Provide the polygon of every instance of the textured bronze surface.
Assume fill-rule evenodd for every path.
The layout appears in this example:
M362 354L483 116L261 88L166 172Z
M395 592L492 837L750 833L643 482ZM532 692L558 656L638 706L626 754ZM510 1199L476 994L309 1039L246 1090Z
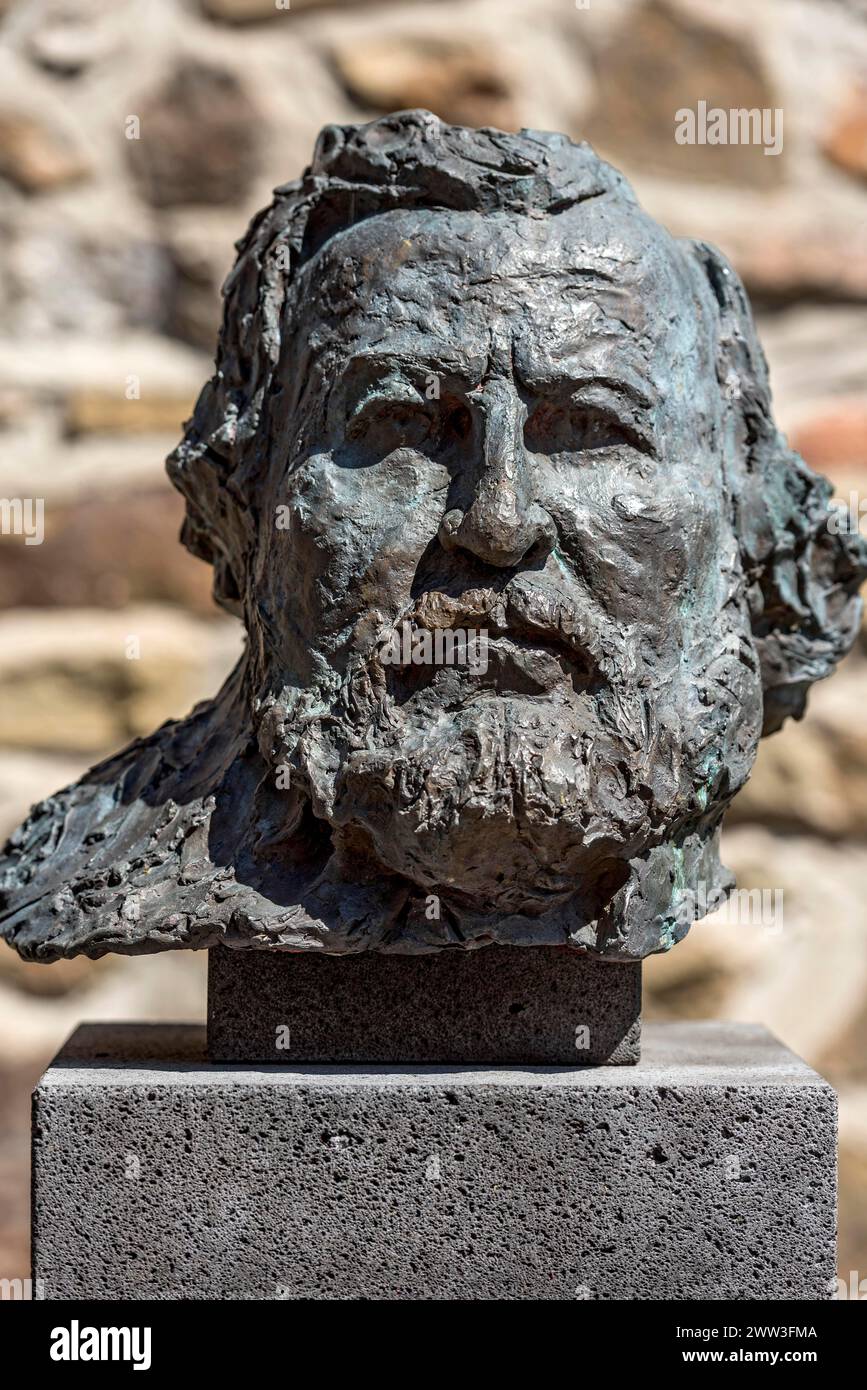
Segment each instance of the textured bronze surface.
M725 808L749 774L760 737L803 711L808 686L831 671L856 634L866 549L858 537L828 533L830 487L787 448L772 419L766 369L739 278L711 246L673 238L641 210L621 175L564 136L450 128L422 111L322 132L311 167L252 222L227 285L217 363L168 470L188 501L184 543L214 567L216 600L245 623L249 640L241 662L217 698L125 750L36 808L7 846L0 881L2 932L27 959L231 944L255 949L422 952L488 945L563 945L629 961L671 946L729 877L718 862L718 831ZM481 642L474 661L436 657L445 634Z

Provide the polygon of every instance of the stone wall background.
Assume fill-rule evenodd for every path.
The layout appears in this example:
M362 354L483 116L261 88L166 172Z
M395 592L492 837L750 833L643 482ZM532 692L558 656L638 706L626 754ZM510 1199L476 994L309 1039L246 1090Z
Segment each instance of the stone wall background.
M463 123L560 129L591 142L629 175L646 207L674 231L716 241L737 265L757 308L781 425L810 462L833 478L842 499L867 497L867 4L860 0L759 0L727 6L696 0L433 0L389 4L360 0L115 0L0 0L0 497L45 498L45 544L27 547L20 535L0 535L0 836L12 829L33 803L127 740L212 692L239 650L239 630L210 605L209 572L176 544L182 507L161 468L210 366L219 312L219 286L232 261L232 244L274 185L301 172L320 126L418 105ZM841 1275L867 1274L867 637L831 683L814 691L807 720L770 739L731 817L724 848L742 886L785 891L782 931L712 919L646 970L646 1017L762 1020L833 1081L841 1093ZM28 1087L68 1031L79 1019L202 1017L205 961L190 954L28 967L0 949L0 1276L26 1276ZM677 145L673 112L698 104L782 109L785 146L775 158L752 146Z

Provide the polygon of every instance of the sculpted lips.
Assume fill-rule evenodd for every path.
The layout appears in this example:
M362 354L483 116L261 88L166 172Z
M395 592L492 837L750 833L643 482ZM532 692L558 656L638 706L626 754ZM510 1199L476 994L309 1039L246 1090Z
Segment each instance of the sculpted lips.
M484 646L481 661L469 661L474 689L488 689L503 694L545 694L566 678L577 692L606 676L605 646L600 636L563 595L514 583L501 592L481 588L465 590L457 596L433 590L422 594L402 619L415 630L426 629L430 634L464 632L472 637L481 633ZM401 683L404 696L436 683L442 667L431 665L403 667ZM400 700L401 690L394 688L394 695Z

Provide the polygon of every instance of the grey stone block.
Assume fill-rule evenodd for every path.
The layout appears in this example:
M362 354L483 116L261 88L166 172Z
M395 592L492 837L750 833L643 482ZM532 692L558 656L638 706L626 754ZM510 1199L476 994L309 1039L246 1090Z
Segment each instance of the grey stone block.
M595 960L561 947L508 948L492 946L475 951L458 951L416 956L366 953L343 957L214 949L209 952L208 1003L208 1050L212 1061L270 1061L593 1065L636 1063L640 1052L641 963L615 964Z
M34 1099L34 1271L48 1299L375 1299L380 1300L769 1299L828 1298L835 1274L835 1094L824 1081L762 1029L738 1024L646 1025L642 1060L633 1068L338 1067L301 1065L247 1068L206 1063L204 1031L198 1027L99 1025L81 1027L44 1075Z

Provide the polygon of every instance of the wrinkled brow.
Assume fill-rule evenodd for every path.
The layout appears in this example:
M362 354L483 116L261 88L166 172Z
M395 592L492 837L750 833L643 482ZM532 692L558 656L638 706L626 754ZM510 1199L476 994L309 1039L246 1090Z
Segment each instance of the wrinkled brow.
M584 358L551 363L534 363L528 368L524 365L519 375L521 383L528 391L545 395L558 394L587 387L601 386L611 391L614 395L625 398L631 405L644 409L652 409L658 402L652 386L640 373L621 363L616 369L608 370L606 366L596 367Z
M642 369L622 344L612 351L609 339L595 341L583 340L580 348L571 343L561 352L541 352L526 343L515 345L511 363L517 383L529 392L546 395L600 385L634 406L648 410L658 403L657 393ZM350 355L341 368L336 385L350 388L357 382L372 385L376 380L400 375L421 387L430 376L453 378L469 389L478 385L486 375L492 361L486 352L467 350L453 342L431 337L418 336L406 342L360 350Z
M429 375L454 377L470 386L476 384L484 374L487 358L485 354L464 351L454 343L431 339L415 339L404 347L397 345L388 349L376 348L354 353L346 361L339 374L339 382L348 384L356 377L367 379L398 373L421 379Z

